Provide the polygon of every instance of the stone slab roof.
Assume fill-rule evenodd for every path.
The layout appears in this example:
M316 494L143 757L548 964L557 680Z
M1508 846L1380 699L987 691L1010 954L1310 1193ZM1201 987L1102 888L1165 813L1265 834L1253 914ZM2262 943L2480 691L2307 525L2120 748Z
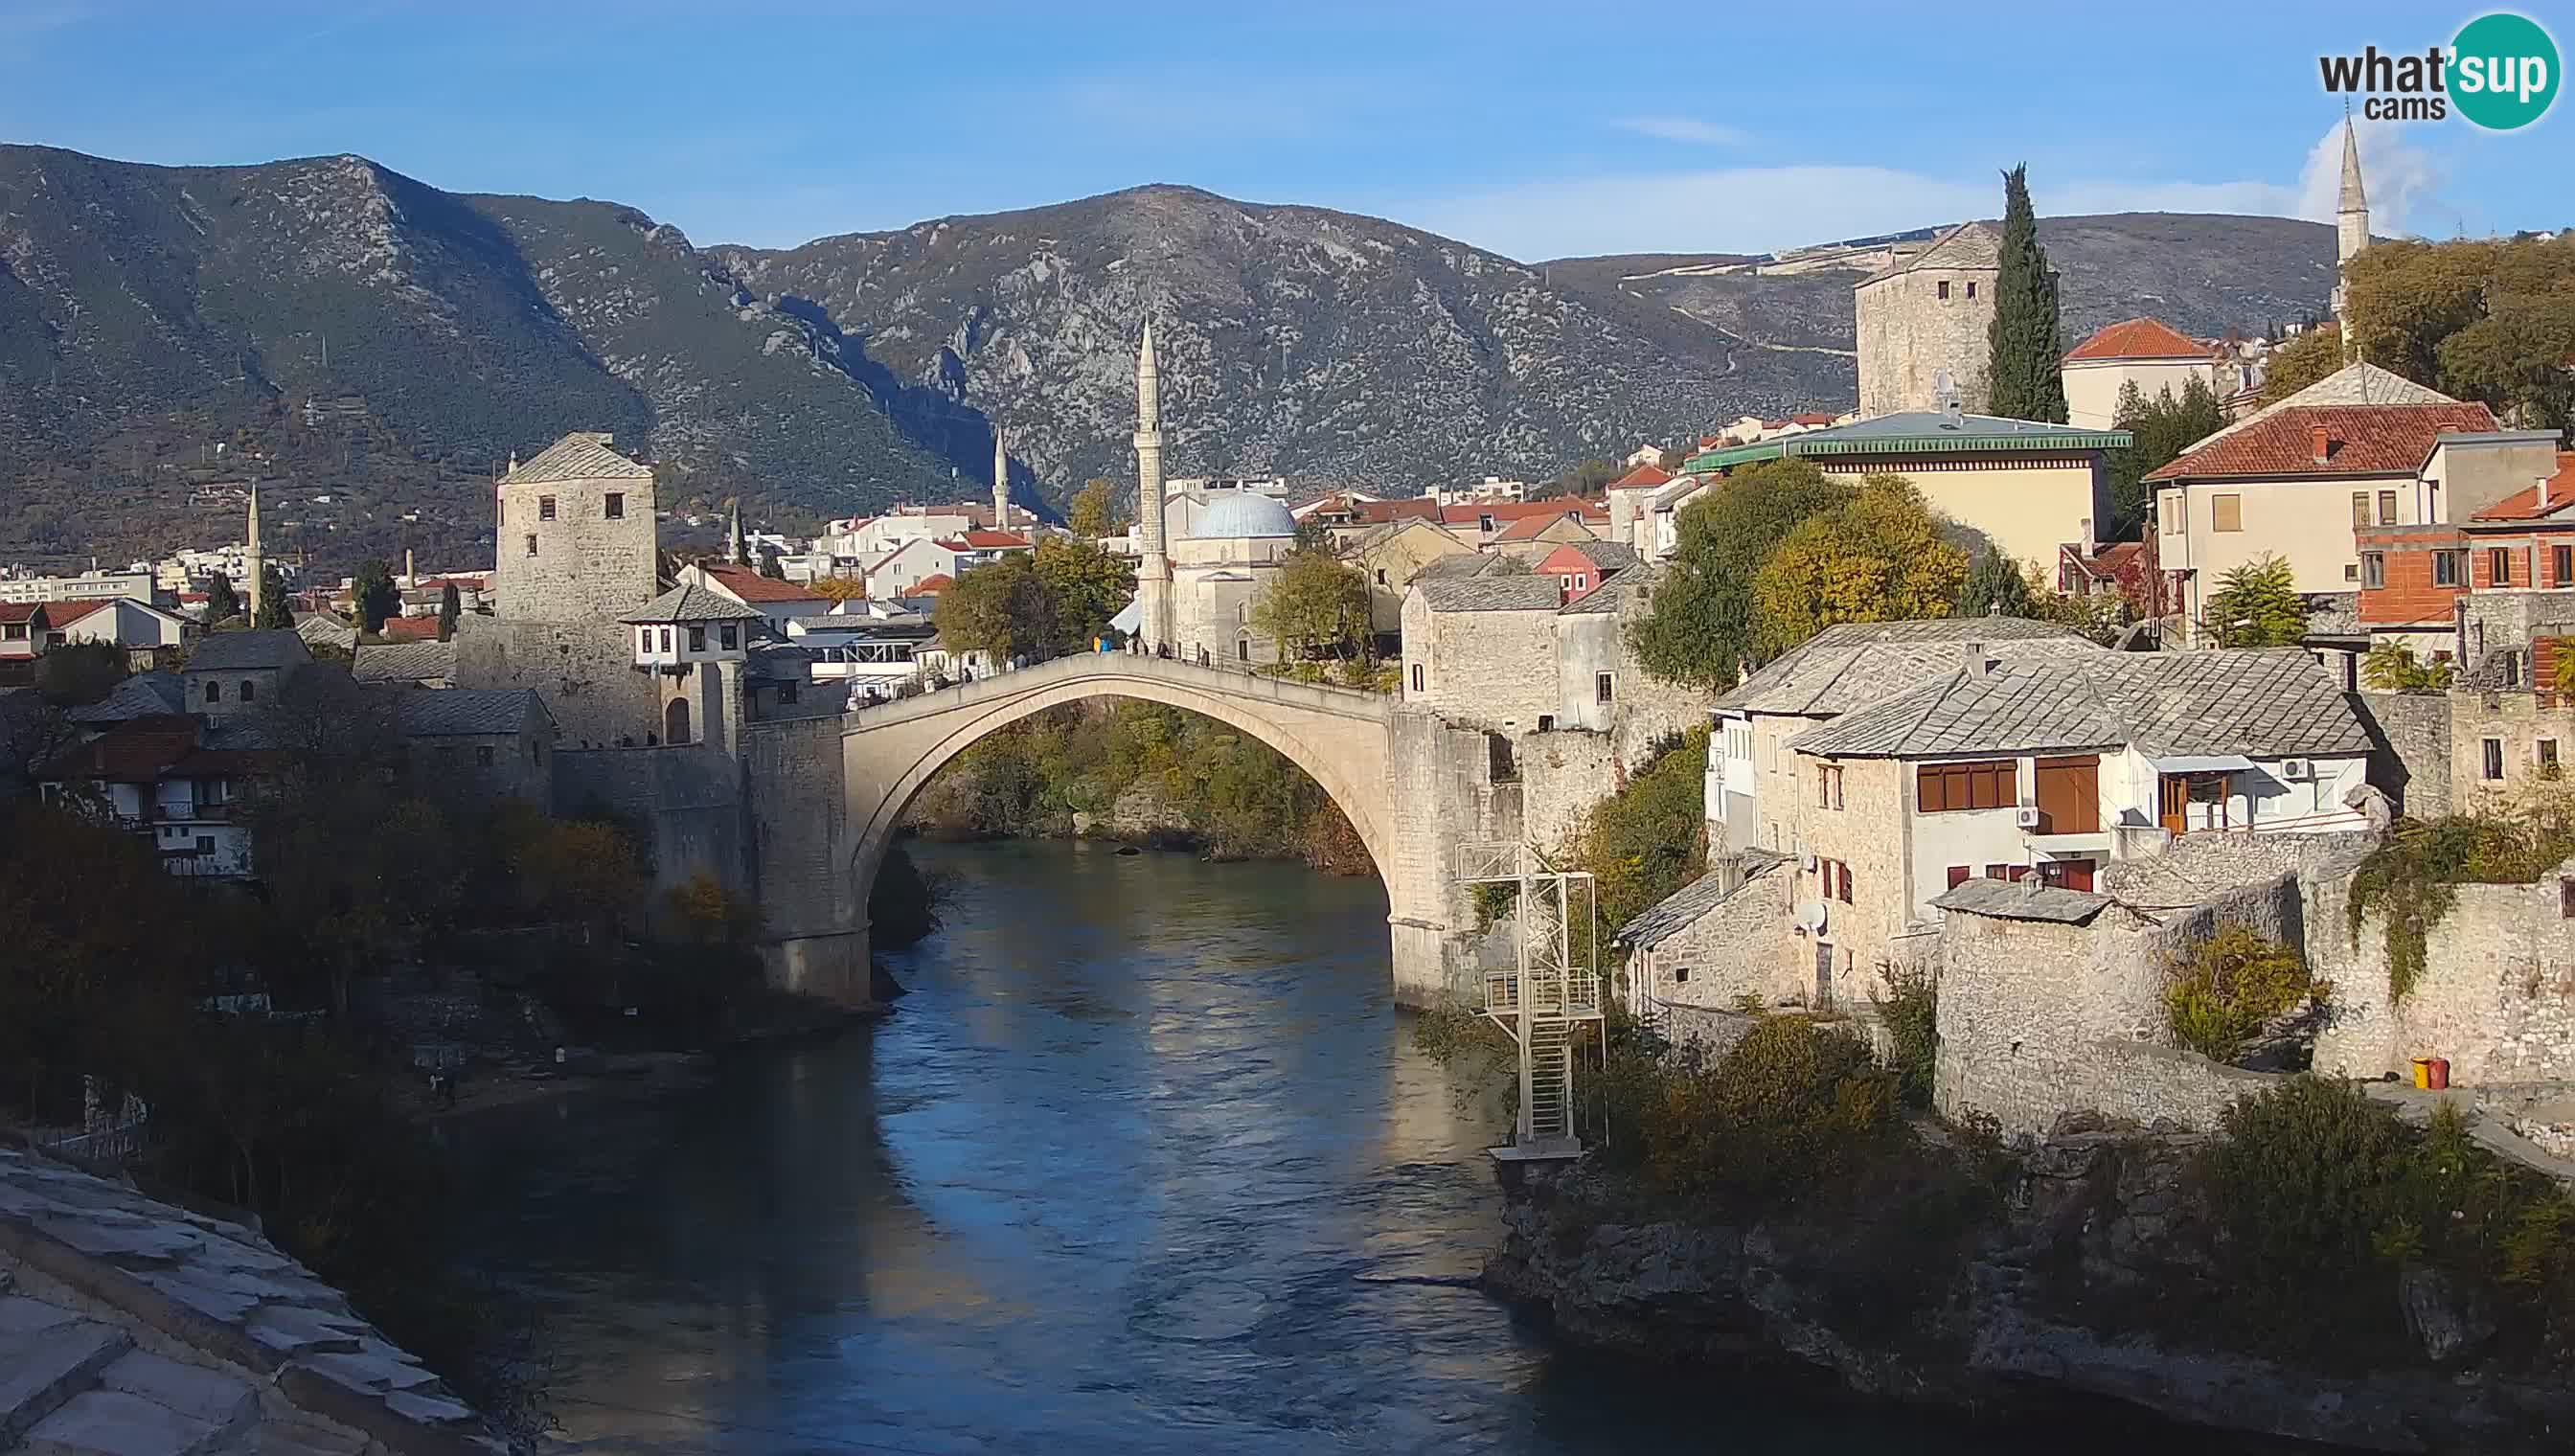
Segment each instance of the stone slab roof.
M1555 579L1523 575L1416 580L1415 588L1422 592L1427 606L1435 613L1509 611L1556 611L1561 604L1561 593Z
M552 717L537 694L529 689L505 690L448 689L401 694L400 730L407 736L515 734L533 728L543 731L552 726Z
M1512 557L1469 551L1444 554L1424 563L1414 574L1412 581L1468 578L1508 573L1520 564Z
M2006 661L2041 655L2087 656L2105 651L2067 627L2018 618L1988 617L1835 625L1758 671L1714 703L1717 710L1824 717L1849 711L1956 670L1964 643L1981 642L1992 657Z
M1929 902L1938 908L2010 919L2075 924L2085 924L2115 902L2110 896L2046 885L2036 879L2008 882L1978 877L1967 879Z
M653 477L651 469L612 450L613 436L602 432L573 432L506 474L503 485L610 479L640 479L649 481Z
M1878 272L1860 286L1907 272L1928 268L1960 270L1999 270L2001 235L1991 224L1982 221L1959 224L1936 236L1921 252L1898 257L1888 268Z
M334 647L344 651L354 651L358 645L358 633L356 627L335 617L319 613L306 615L296 620L295 631L310 647Z
M379 1451L401 1456L468 1456L501 1450L476 1415L431 1372L353 1310L342 1295L244 1225L155 1201L118 1183L16 1149L0 1148L0 1452L200 1453L204 1456Z
M621 621L630 625L693 623L732 621L764 621L764 613L740 601L690 583L684 583L661 594L637 614Z
M2003 663L1978 676L1960 667L1940 680L1837 718L1790 740L1795 751L1826 756L1909 757L2133 746L2154 756L2344 754L2370 751L2368 734L2335 677L2302 649L2098 655L2090 659Z
M1562 608L1559 615L1614 614L1632 604L1643 607L1657 578L1651 568L1632 567L1617 572L1591 591L1575 599Z
M184 665L184 672L292 669L312 662L310 651L299 633L287 629L213 633L202 638Z
M423 641L416 642L362 645L356 649L351 670L352 678L361 683L418 683L432 679L452 679L455 671L455 648L452 642Z
M1744 886L1788 862L1788 856L1756 848L1741 852L1741 874L1734 877L1714 868L1636 916L1615 932L1614 942L1632 948L1647 948L1690 925Z
M74 723L97 725L119 723L138 718L170 715L184 712L184 690L180 679L171 672L151 672L124 679L99 703L69 710L65 716Z

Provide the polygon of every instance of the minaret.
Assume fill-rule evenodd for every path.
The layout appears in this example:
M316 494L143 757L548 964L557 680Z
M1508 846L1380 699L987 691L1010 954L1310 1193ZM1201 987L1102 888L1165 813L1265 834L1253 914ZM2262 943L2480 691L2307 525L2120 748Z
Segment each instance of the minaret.
M2369 244L2369 217L2353 122L2347 113L2337 209L2337 281L2332 293L2332 308L2341 332L2345 361L2358 358L2349 312L2348 267Z
M257 486L255 482L250 487L248 506L247 535L243 555L245 573L248 579L248 596L250 625L255 628L259 627L265 602L265 564L260 539L260 521Z
M1004 436L997 423L995 430L993 505L994 527L996 531L1008 531L1010 515L1007 448Z
M1165 537L1165 508L1162 459L1163 439L1159 426L1159 375L1150 323L1145 326L1137 369L1139 412L1134 442L1138 465L1138 518L1141 529L1141 558L1138 579L1138 599L1142 607L1140 633L1150 647L1173 643L1171 592L1172 575Z

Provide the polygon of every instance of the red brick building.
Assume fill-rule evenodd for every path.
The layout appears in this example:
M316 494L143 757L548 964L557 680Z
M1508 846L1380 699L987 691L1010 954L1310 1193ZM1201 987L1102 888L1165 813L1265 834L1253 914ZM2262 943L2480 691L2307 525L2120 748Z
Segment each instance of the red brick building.
M2464 523L2353 528L2361 562L2358 616L2373 637L2390 637L2428 653L2451 653L2455 634L2460 600L2475 593L2575 591L2575 453L2559 453L2555 475L2480 510Z

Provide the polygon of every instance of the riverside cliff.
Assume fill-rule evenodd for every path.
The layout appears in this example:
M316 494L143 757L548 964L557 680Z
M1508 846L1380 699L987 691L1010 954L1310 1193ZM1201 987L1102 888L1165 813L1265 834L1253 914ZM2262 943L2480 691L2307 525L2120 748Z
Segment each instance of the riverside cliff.
M2210 1252L2219 1236L2198 1166L2207 1137L2064 1129L2019 1153L1993 1159L1990 1203L1953 1225L1923 1225L1918 1213L1845 1208L1739 1222L1685 1222L1643 1200L1618 1176L1587 1164L1503 1168L1506 1236L1483 1276L1495 1293L1545 1312L1559 1334L1577 1343L1688 1363L1774 1361L1815 1367L1871 1397L1995 1411L2046 1405L2073 1396L2114 1398L2180 1421L2390 1452L2562 1452L2575 1437L2575 1387L2553 1336L2537 1348L2500 1339L2492 1303L2428 1267L2404 1267L2380 1324L2320 1358L2282 1358L2260 1351L2256 1327Z

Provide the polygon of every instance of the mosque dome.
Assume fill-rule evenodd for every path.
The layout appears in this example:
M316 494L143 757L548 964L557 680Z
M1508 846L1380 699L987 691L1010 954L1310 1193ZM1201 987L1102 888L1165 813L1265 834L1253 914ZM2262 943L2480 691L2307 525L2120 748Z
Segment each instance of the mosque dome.
M1287 507L1272 497L1252 491L1238 491L1224 494L1202 511L1189 534L1193 540L1293 537L1297 526Z

